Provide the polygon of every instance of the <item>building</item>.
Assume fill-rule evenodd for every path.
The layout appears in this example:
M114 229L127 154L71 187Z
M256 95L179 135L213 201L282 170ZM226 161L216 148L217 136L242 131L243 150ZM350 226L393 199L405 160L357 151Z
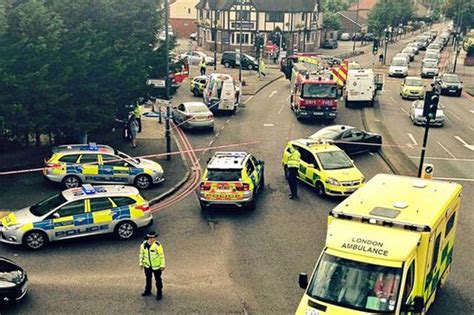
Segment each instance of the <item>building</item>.
M367 29L367 19L362 16L361 15L357 16L357 11L337 11L341 25L341 29L340 27L339 33L346 33L353 34Z
M240 48L240 40L242 40L242 49L247 52L253 52L256 35L264 37L264 43L279 30L283 33L283 41L288 47L288 51L312 51L319 47L321 38L322 16L319 10L319 0L200 0L197 6L198 45L209 50L213 50L215 44L219 52ZM242 27L242 37L239 36Z
M190 34L197 32L196 17L197 13L196 6L200 0L172 0L169 5L170 9L170 23L173 29L174 34L178 37L185 38L189 37Z
M348 11L353 11L358 12L359 19L363 19L367 21L370 10L377 4L378 0L358 0L350 6L347 10Z

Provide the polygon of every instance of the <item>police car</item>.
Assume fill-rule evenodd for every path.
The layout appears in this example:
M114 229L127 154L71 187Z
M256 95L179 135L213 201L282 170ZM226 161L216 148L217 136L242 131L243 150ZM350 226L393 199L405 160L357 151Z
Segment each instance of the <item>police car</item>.
M54 195L32 206L6 214L1 220L0 229L0 241L9 244L21 244L30 249L39 249L45 246L48 242L99 234L113 233L120 239L126 240L133 237L137 228L148 226L153 222L148 202L141 196L136 188L122 185L96 186L86 184L81 187L69 189Z
M193 78L190 82L190 91L194 94L192 95L197 97L203 95L203 92L209 78L209 76L205 75L200 75L202 76L197 76Z
M289 144L292 144L293 148L299 151L301 156L300 165L298 172L298 178L302 181L314 187L318 196L324 196L328 195L335 196L348 196L362 186L365 179L363 175L344 151L335 145L329 144L319 140L302 139L289 142L284 152L282 162L284 168L285 176L288 176L288 170L287 165L290 154Z
M65 145L56 147L52 149L53 154L45 163L43 171L43 175L51 181L61 183L67 188L73 188L78 187L83 183L133 184L140 189L144 189L148 188L152 185L164 181L164 171L159 163L147 159L130 157L124 153L115 150L109 146L91 143L89 144Z
M228 206L247 207L251 209L255 208L256 196L264 187L264 162L256 159L253 155L245 152L216 152L210 160L204 173L197 193L202 209L208 208L212 206Z

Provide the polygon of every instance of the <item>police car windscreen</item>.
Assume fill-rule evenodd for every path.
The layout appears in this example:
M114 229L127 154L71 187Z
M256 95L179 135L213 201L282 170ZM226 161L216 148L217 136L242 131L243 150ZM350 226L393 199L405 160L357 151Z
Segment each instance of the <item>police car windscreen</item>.
M241 176L241 169L233 170L212 169L208 169L207 180L210 181L239 181Z
M308 291L308 295L316 299L336 305L365 312L376 312L381 313L388 312L392 313L396 309L396 305L398 298L402 272L401 268L396 268L370 264L333 256L325 253L309 286Z
M30 207L30 211L33 215L38 216L42 216L46 214L50 211L59 206L63 204L67 201L61 193L57 194L49 197L38 203Z
M328 84L304 84L302 90L302 95L300 95L304 98L336 98L337 96L337 90L336 86Z
M354 166L353 165L351 161L343 151L334 151L330 152L325 152L317 153L317 155L321 163L324 170L330 170L350 168Z

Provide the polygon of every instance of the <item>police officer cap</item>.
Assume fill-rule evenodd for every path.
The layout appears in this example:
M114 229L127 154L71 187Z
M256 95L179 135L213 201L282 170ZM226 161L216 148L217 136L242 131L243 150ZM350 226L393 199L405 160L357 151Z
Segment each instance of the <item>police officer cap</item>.
M155 238L157 237L157 233L154 231L149 232L147 234L147 238Z

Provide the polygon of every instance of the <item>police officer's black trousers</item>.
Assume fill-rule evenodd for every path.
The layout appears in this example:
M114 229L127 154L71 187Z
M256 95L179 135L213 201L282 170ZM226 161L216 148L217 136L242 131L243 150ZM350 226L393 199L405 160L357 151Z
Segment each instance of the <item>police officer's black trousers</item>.
M290 187L291 195L294 197L298 196L297 195L297 180L298 168L294 167L292 168L288 168L288 182Z
M138 117L136 119L138 123L138 131L139 133L142 132L142 124L141 119L142 118Z
M160 269L156 270L151 269L153 268L144 268L145 275L146 277L146 281L145 292L147 293L151 293L152 279L152 278L154 274L157 291L157 295L161 295L163 286L161 277L161 273L162 273Z
M200 69L200 73L201 75L205 75L206 73L206 68L205 67L201 67Z

